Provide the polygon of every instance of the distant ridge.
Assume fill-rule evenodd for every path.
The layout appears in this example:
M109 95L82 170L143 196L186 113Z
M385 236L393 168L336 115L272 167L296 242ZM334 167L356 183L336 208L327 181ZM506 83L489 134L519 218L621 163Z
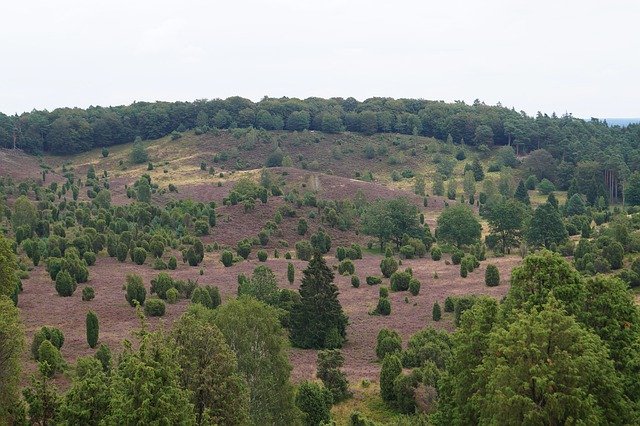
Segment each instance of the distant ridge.
M640 118L606 118L607 123L611 126L623 126L621 127L627 126L630 124L635 124L640 123Z

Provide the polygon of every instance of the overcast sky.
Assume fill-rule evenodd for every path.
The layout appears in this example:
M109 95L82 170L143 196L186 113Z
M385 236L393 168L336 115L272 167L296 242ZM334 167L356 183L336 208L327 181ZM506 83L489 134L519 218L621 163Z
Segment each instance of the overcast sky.
M626 0L593 1L445 0L436 1L304 0L221 1L173 0L76 0L6 0L0 9L3 17L0 27L0 111L9 114L43 108L51 110L59 106L120 105L136 101L212 99L240 95L256 101L263 97L352 97L362 100L375 96L472 101L477 98L491 104L498 103L528 112L570 112L579 117L640 117L640 1Z

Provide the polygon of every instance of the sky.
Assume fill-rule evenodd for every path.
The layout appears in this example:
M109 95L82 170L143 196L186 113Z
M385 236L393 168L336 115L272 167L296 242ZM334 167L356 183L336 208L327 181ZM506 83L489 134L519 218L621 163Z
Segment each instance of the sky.
M437 1L315 0L210 1L198 0L55 0L14 0L3 3L0 30L0 111L9 114L45 108L123 105L136 101L213 99L239 95L256 101L264 97L354 97L360 101L370 97L419 98L433 100L497 103L533 114L570 112L577 117L640 117L640 2L631 0L535 0L443 0Z

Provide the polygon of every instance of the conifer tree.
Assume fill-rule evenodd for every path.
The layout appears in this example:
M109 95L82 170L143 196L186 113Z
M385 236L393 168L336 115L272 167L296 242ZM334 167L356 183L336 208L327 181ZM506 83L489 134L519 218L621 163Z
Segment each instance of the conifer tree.
M334 274L320 254L316 253L303 273L302 283L300 288L301 302L294 306L291 315L291 339L293 344L298 347L305 348L341 347L345 337L348 320L337 297L338 289L334 282ZM337 334L338 341L329 342L335 340Z

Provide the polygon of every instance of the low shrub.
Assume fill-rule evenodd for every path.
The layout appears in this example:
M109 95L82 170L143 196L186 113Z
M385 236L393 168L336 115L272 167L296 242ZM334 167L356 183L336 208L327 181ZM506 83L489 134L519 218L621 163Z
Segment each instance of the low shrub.
M144 305L144 311L147 316L155 316L153 317L162 316L165 314L166 306L164 300L153 298L146 301Z

